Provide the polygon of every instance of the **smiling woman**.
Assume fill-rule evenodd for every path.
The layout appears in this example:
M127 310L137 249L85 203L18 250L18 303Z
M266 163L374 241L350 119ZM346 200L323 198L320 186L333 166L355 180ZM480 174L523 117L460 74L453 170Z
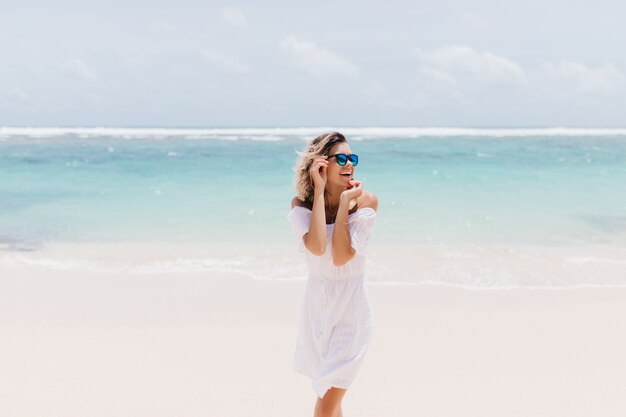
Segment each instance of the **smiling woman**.
M353 178L358 156L352 153L345 137L337 132L331 132L314 138L302 154L296 168L296 185L299 195L293 199L288 217L296 233L299 250L306 254L309 273L300 318L300 325L294 357L294 370L311 378L313 387L318 396L314 416L331 415L341 416L341 399L357 374L372 337L371 309L364 285L364 268L368 241L376 219L377 201L376 196L363 190L363 184Z

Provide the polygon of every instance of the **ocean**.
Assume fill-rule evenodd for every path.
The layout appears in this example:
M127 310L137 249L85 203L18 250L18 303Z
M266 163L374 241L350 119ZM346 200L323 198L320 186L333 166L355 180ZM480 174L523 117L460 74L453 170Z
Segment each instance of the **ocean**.
M436 282L482 287L505 285L615 285L626 284L626 262L622 251L626 244L626 129L327 128L172 129L138 128L0 128L0 259L7 264L60 244L158 244L231 245L295 247L294 233L286 219L294 193L293 178L297 152L318 134L335 129L347 136L352 151L360 157L354 176L379 198L378 220L370 241L371 249L416 248L414 253L435 250L440 254L415 264L405 263L401 273L379 255L372 267L374 282ZM503 259L497 271L483 269L490 258L480 257L480 262L450 273L457 257L469 258L488 249L502 254L516 251L510 271ZM284 270L285 260L279 257L276 265L264 263L265 279L294 277L293 269ZM548 253L557 279L536 277L529 281L523 277L539 273ZM559 260L572 263L572 270L558 267ZM439 255L449 263L429 265ZM246 268L260 270L253 260L246 263ZM297 257L289 265L303 262Z

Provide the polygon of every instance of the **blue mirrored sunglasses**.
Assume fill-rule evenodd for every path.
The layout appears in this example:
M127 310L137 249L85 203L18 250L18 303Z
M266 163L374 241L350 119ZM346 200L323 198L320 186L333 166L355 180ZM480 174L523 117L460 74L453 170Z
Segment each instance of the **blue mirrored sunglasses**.
M329 158L336 157L337 163L341 166L342 166L346 165L348 158L354 167L358 164L358 155L356 154L351 154L347 155L342 153L340 153L333 155L329 155Z

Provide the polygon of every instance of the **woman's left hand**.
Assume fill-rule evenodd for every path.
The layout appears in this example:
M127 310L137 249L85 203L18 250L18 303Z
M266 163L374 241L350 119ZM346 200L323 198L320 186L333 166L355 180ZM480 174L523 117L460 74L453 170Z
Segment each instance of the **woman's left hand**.
M349 181L349 187L347 188L341 193L340 198L344 203L348 203L352 200L357 198L361 196L363 191L363 182L353 179Z

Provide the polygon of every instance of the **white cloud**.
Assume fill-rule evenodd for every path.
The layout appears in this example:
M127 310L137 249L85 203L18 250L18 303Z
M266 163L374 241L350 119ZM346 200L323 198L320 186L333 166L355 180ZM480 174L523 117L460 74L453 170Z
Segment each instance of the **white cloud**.
M225 7L220 10L220 17L225 21L233 26L240 27L247 26L247 20L245 16L239 9L227 7Z
M485 19L481 16L477 14L473 13L467 13L461 16L461 22L465 25L471 28L476 29L480 29L485 27L486 23Z
M595 68L589 68L579 62L561 61L557 63L544 63L542 67L543 71L550 77L565 80L574 83L579 92L591 92L608 93L613 91L623 83L625 79L624 75L616 68L612 65L607 65Z
M419 49L415 49L416 56L424 66L422 70L440 80L451 82L455 80L457 75L470 74L478 76L486 80L516 84L526 82L526 74L520 65L513 61L488 52L479 52L470 47L456 45L443 47L432 52L425 52Z
M343 75L354 75L358 74L358 68L353 64L347 60L329 51L319 47L315 43L296 39L296 36L290 35L282 41L280 45L282 49L289 53L299 67L316 76L330 75L334 74Z
M456 78L451 74L445 71L434 68L429 67L425 67L421 69L422 73L436 80L452 84L456 84Z
M100 80L98 76L86 63L81 60L77 59L73 59L66 61L63 65L64 70L69 74L84 80L91 81L95 81Z
M201 52L205 59L206 59L211 63L216 64L222 68L234 73L241 74L249 72L250 69L248 64L240 62L237 59L212 52L205 49L201 51Z

